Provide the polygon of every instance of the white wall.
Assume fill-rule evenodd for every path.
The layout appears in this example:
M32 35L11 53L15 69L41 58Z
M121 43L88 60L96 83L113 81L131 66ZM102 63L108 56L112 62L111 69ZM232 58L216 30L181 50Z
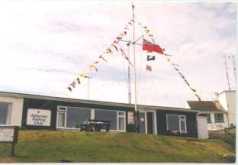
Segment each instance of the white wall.
M10 113L8 117L9 121L8 119L8 125L21 126L22 117L23 105L23 98L14 97L0 96L0 102L5 102L10 104Z
M232 125L230 124L236 125L236 91L225 91L221 93L218 97L218 99L221 104L228 113L228 117L229 125Z
M210 112L211 123L208 123L208 130L220 130L228 127L227 113L226 115L226 113L222 113L224 114L224 123L215 123L215 114L214 116L215 113L214 112Z
M207 120L206 116L197 116L197 120L198 132L198 138L201 139L208 139L209 135L208 137L208 129Z

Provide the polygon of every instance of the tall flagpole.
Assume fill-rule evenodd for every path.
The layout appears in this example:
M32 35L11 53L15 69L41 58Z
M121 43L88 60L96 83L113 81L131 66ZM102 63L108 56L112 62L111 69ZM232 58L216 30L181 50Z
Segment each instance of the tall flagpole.
M128 103L131 104L131 96L132 98L131 93L131 69L130 64L128 61ZM127 52L129 61L130 61L130 42L126 44L128 44L127 50L128 48L128 51Z
M87 85L87 97L89 101L90 98L90 78L88 76Z
M137 101L137 83L136 68L136 57L135 53L136 55L135 51L136 53L135 48L135 16L134 11L135 7L132 1L132 13L133 27L132 42L133 46L133 50L134 66L134 102L135 114L134 118L135 116L135 121L136 131L139 132L139 125L138 121L139 122L138 118L139 114L138 116Z

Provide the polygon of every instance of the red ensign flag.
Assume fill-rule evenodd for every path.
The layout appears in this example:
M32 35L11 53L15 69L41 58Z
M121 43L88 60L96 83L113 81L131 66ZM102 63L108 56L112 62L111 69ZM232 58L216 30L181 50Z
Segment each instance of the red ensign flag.
M159 45L153 44L153 43L148 41L144 39L143 40L143 50L150 52L155 52L159 53L164 54L165 49L161 48Z

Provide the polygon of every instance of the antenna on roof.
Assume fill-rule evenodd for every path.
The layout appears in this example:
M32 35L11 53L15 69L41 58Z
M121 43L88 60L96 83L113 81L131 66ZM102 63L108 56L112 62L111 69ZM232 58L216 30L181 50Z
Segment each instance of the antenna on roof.
M228 90L231 90L229 76L228 67L227 60L227 56L226 55L224 56L225 62L225 71L228 88Z
M234 88L236 89L237 85L237 76L236 63L236 58L234 54L230 57L232 57L232 61L233 65L232 64L233 69L234 79L235 84Z

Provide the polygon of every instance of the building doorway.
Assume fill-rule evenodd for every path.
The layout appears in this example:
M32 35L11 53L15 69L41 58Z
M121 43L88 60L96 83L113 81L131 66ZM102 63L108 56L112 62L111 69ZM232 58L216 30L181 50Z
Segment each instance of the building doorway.
M140 133L151 134L157 134L157 125L156 116L156 112L152 111L148 111L146 112L144 111L140 111L139 114L139 131Z

